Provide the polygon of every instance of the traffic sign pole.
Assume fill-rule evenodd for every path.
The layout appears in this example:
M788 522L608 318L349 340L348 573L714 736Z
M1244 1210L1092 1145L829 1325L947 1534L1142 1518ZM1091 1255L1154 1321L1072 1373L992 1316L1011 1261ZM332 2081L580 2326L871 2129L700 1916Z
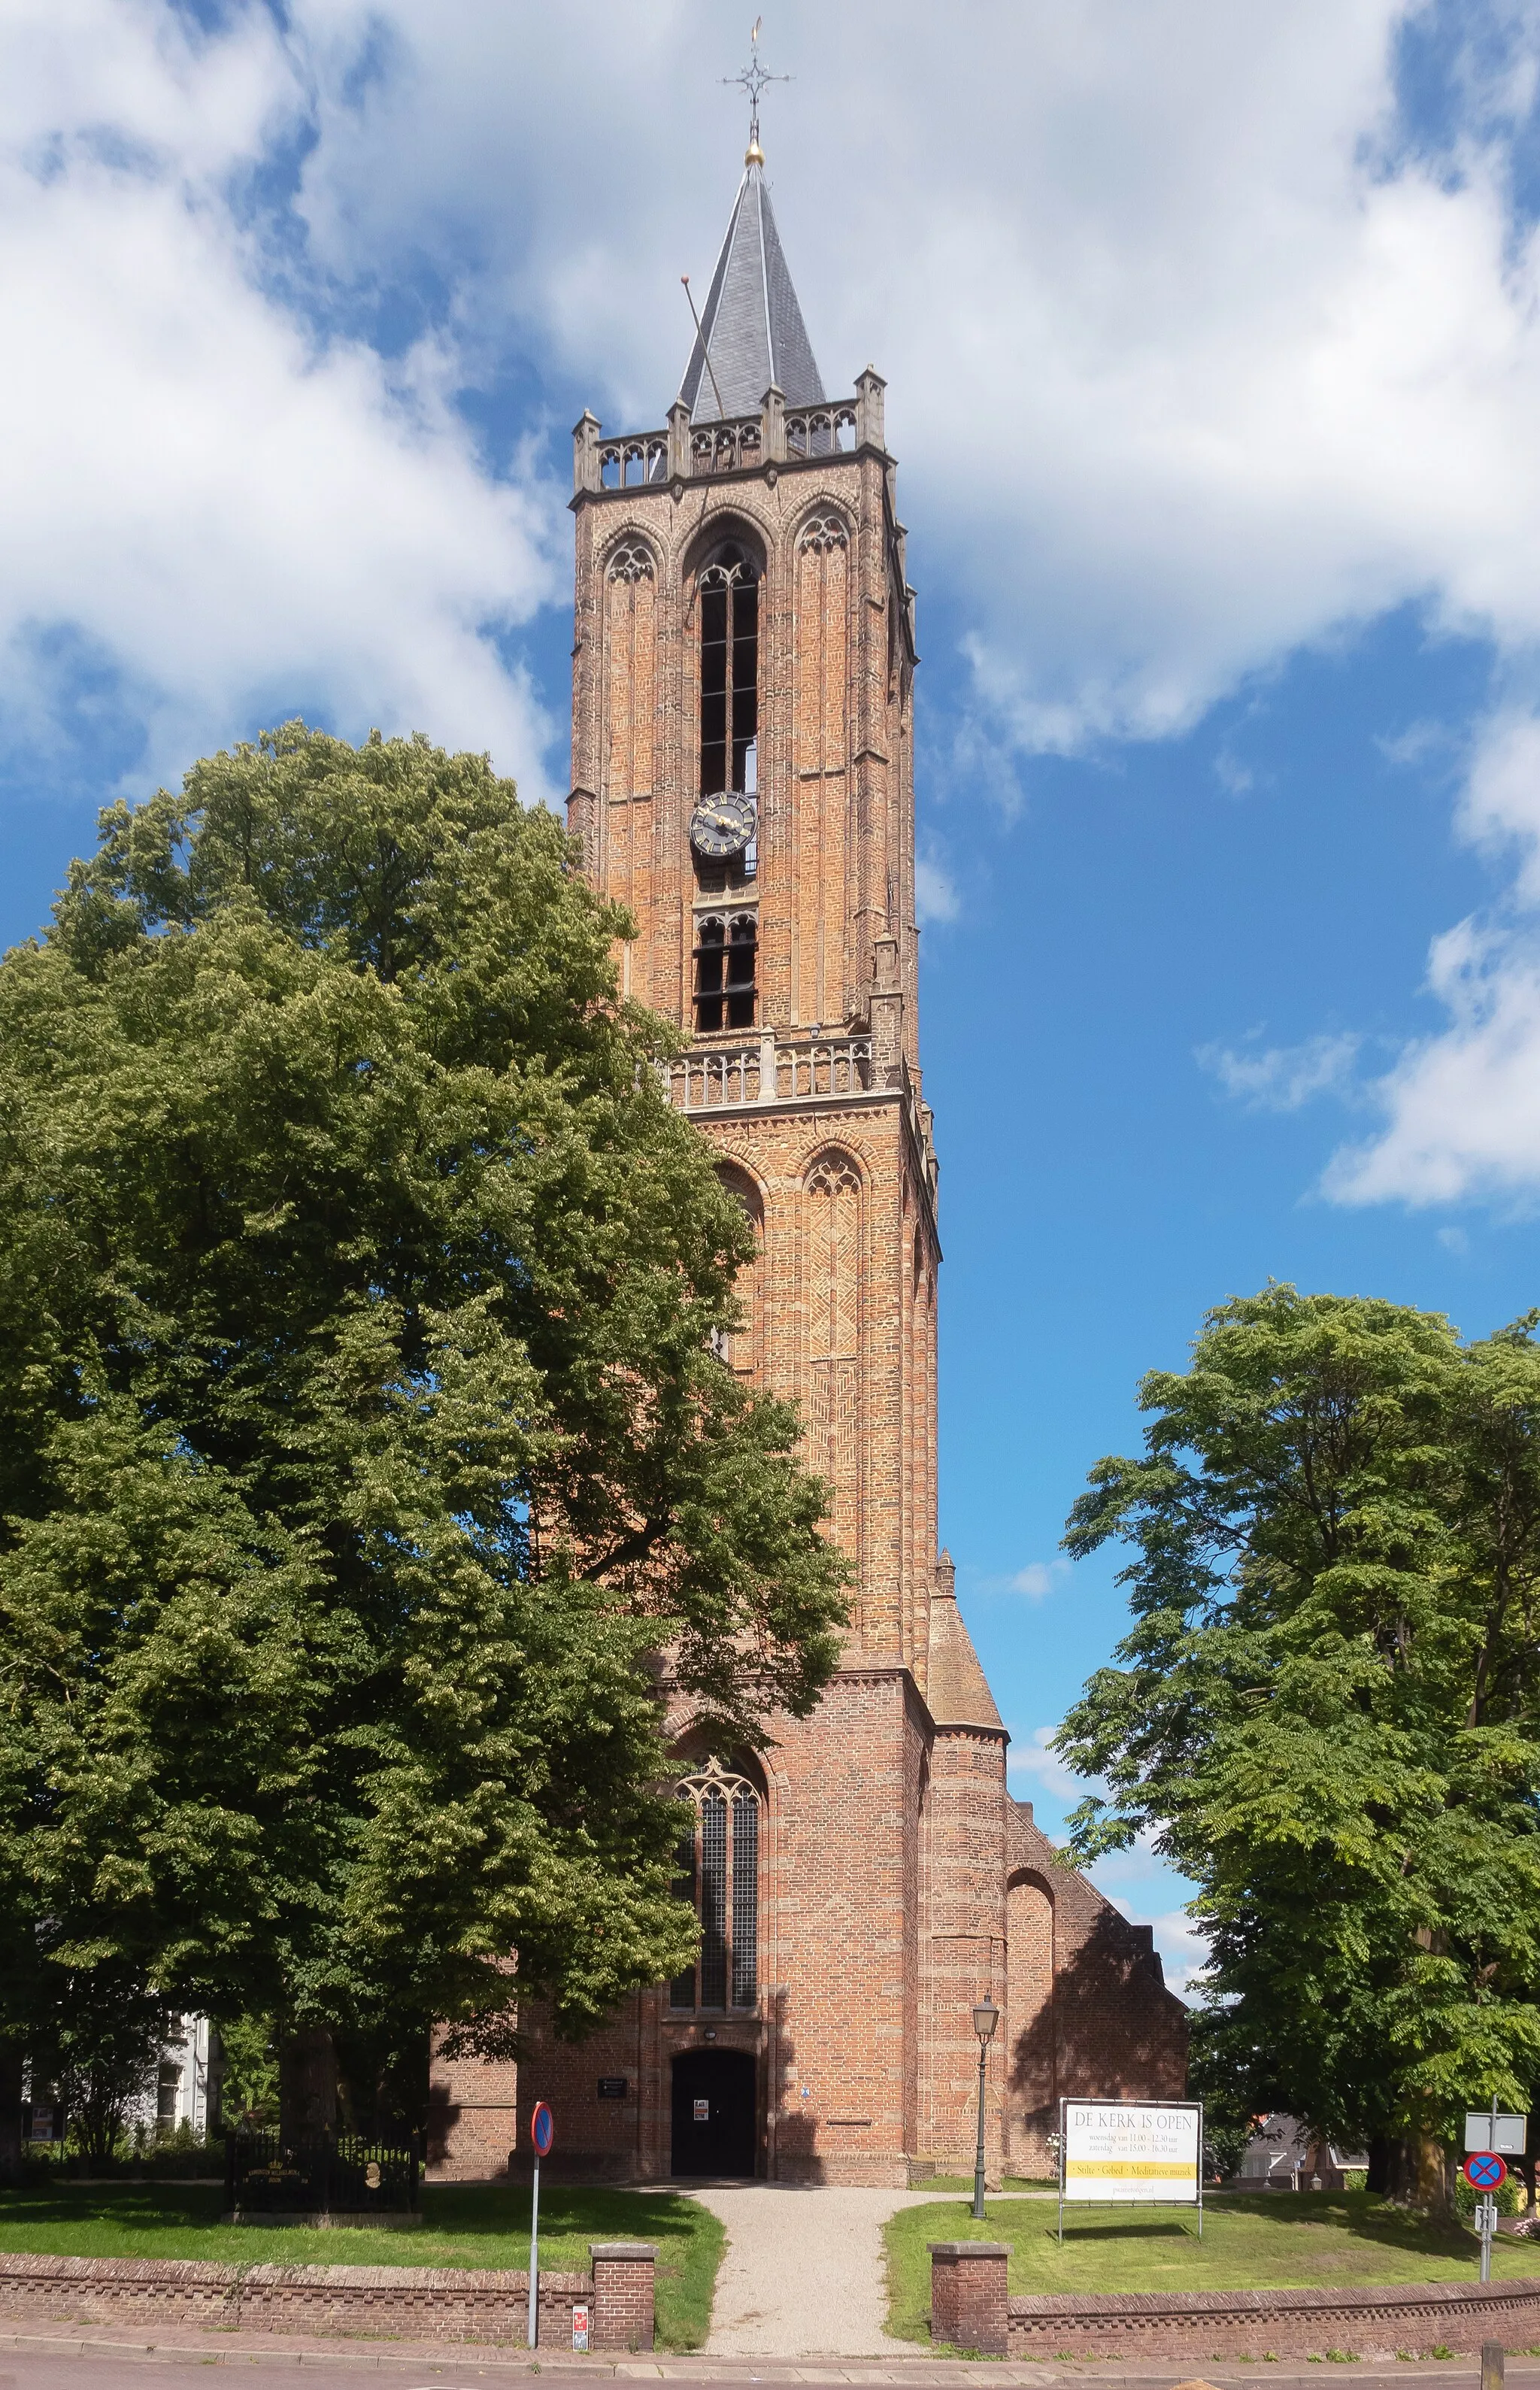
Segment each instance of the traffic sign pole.
M533 2349L538 2345L539 2293L538 2218L541 2157L549 2152L554 2139L554 2118L547 2104L542 2101L535 2103L531 2116L531 2138L534 2154L533 2178L531 2240L527 2303L527 2345Z
M1465 2157L1462 2171L1467 2180L1482 2195L1478 2199L1475 2217L1481 2249L1479 2280L1484 2284L1491 2281L1492 2243L1496 2230L1497 2213L1495 2193L1507 2178L1508 2169L1504 2159L1494 2151L1473 2152ZM1496 2139L1495 2109L1492 2123L1493 2139Z
M532 2350L538 2345L539 2287L538 2221L540 2178L540 2158L537 2151L533 2163L531 2236L527 2302L527 2345Z

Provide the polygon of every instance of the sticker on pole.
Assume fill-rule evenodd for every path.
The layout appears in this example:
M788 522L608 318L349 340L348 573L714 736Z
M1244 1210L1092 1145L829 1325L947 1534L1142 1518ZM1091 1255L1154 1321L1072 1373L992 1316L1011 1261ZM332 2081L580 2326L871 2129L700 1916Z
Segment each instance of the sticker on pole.
M543 2101L535 2102L531 2118L531 2139L537 2155L543 2157L548 2153L554 2142L554 2119L550 2107Z
M1507 2178L1508 2167L1503 2158L1493 2152L1473 2152L1465 2159L1462 2170L1467 2180L1477 2190L1490 2191L1500 2188Z

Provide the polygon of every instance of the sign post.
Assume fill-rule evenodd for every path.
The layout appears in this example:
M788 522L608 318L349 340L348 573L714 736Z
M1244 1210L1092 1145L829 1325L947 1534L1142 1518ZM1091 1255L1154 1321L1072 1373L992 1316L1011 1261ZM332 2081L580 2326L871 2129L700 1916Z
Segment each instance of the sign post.
M1475 2219L1481 2248L1479 2279L1483 2284L1491 2281L1492 2244L1496 2229L1497 2216L1495 2193L1506 2179L1508 2168L1502 2152L1522 2156L1527 2143L1527 2116L1499 2112L1495 2097L1488 2112L1466 2112L1464 2143L1467 2153L1462 2168L1465 2178L1482 2196L1477 2200Z
M539 2290L538 2223L541 2157L548 2153L554 2139L554 2119L548 2104L542 2101L535 2103L531 2117L531 2139L534 2150L529 2273L527 2345L533 2349L538 2344Z
M1202 2108L1200 2102L1130 2103L1060 2099L1059 2137L1059 2238L1062 2242L1065 2203L1076 2201L1191 2205L1197 2208L1199 2237L1202 2235Z

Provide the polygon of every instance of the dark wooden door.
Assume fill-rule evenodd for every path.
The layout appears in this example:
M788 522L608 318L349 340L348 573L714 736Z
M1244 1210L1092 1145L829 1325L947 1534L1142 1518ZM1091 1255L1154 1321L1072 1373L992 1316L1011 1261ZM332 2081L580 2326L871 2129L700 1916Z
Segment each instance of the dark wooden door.
M756 2171L757 2138L756 2065L748 2052L698 2049L678 2054L673 2063L673 2127L671 2173L677 2178L752 2178Z

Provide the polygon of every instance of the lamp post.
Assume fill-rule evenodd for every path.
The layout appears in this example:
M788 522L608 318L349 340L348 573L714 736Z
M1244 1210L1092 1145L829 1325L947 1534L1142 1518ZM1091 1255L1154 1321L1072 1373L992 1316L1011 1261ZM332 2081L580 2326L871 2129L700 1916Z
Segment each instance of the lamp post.
M987 1992L972 2010L973 2029L980 2043L978 2101L978 2122L972 2216L975 2220L984 2220L985 2127L985 2078L988 2049L997 2027L999 2011Z

